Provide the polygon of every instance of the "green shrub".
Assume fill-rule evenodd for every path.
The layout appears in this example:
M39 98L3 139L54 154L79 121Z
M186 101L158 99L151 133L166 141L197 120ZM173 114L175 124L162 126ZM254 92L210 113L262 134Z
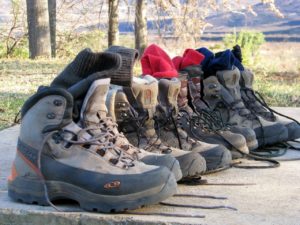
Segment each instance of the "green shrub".
M0 40L0 58L10 58L23 59L27 59L29 56L28 44L28 40L26 36L23 36L17 43L10 53L8 55L7 52L6 40ZM10 42L9 45L11 45Z
M243 30L238 33L234 32L233 34L228 34L223 38L223 42L224 44L227 48L231 48L237 44L241 46L243 57L243 64L247 65L247 66L255 64L259 58L259 49L261 45L265 42L264 34L260 32L245 30Z

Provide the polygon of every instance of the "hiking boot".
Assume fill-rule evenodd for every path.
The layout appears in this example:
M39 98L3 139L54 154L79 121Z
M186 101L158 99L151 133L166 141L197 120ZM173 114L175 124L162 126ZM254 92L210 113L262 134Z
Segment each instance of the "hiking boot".
M241 77L240 81L241 89L241 95L244 103L248 109L257 115L260 116L266 120L273 122L277 122L284 125L288 130L288 140L294 140L300 137L300 123L297 121L291 118L281 114L275 111L268 106L261 95L253 90L253 86L254 76L250 70L246 69L243 71L241 71ZM275 115L279 115L279 117Z
M163 154L151 153L133 146L129 142L123 134L119 133L116 122L112 118L107 115L106 99L110 84L110 79L108 78L94 81L87 93L84 99L83 104L81 110L80 120L80 124L82 128L90 128L89 133L93 136L98 136L106 133L108 140L118 147L123 150L130 155L136 160L140 160L146 164L160 166L164 166L174 173L174 175L177 181L181 179L182 175L180 167L178 161L174 157L169 154ZM114 102L114 99L110 97L110 102ZM114 110L111 106L110 108Z
M197 111L209 115L206 117L213 117L216 121L213 126L217 127L221 126L225 128L227 127L233 133L240 134L244 136L249 150L250 151L254 150L258 148L258 142L256 138L256 135L253 129L246 127L239 126L227 123L229 121L224 121L220 112L214 107L209 105L211 98L208 97L212 95L212 99L216 98L217 104L221 104L222 99L218 99L217 95L220 95L221 85L215 77L209 77L203 80L203 91L202 95L203 97L203 101L199 98L195 98L193 106L194 105ZM198 81L192 80L193 83L197 82L197 87L201 88L200 87L200 83L198 86Z
M241 127L229 126L224 123L220 114L213 111L207 105L202 98L203 94L203 88L201 88L203 79L203 71L201 70L201 66L185 67L184 71L188 73L189 79L188 84L188 88L190 100L190 105L193 106L194 111L200 115L198 120L204 127L210 131L212 130L223 138L225 142L230 142L224 146L230 149L234 147L238 149L244 153L248 153L250 149L251 150L257 149L258 145L255 133L252 129ZM243 136L246 140L246 144L249 149L245 148L244 143L240 137L234 137L233 134L239 134ZM234 151L233 157L238 158L243 156ZM231 145L232 147L228 146Z
M58 88L43 88L26 101L21 111L22 120L15 159L12 166L12 171L8 181L8 194L12 199L26 203L44 205L54 205L49 201L57 199L69 199L77 201L82 208L90 211L113 212L123 211L129 209L135 209L143 205L157 203L173 195L176 191L176 181L173 174L165 167L151 166L135 160L108 140L106 134L94 138L86 132L90 128L82 129L72 121L73 98L66 90Z
M218 127L213 124L216 122L213 116L201 110L200 112L194 112L193 108L188 105L188 91L190 95L194 95L190 102L193 102L193 98L200 100L200 91L197 97L197 88L195 84L190 79L189 83L184 75L180 77L181 83L180 91L178 96L179 118L178 118L182 128L192 137L200 141L213 144L219 144L224 146L231 151L233 158L238 158L242 157L242 153L248 154L249 152L244 136L230 132L228 128Z
M244 127L253 129L256 135L257 140L259 146L269 145L285 140L287 137L287 130L282 124L267 121L255 115L248 110L243 103L241 99L239 83L240 77L240 71L236 68L233 70L218 71L216 76L211 76L207 78L203 81L204 85L204 100L207 102L211 109L220 113L223 121L233 127Z
M211 171L228 166L231 161L231 155L230 151L223 146L211 144L206 143L198 141L192 138L184 131L182 122L180 124L180 118L185 114L180 114L178 110L177 100L180 89L181 82L175 78L171 80L164 79L160 79L158 83L159 87L159 90L157 110L156 112L157 116L156 123L157 121L157 129L160 134L161 139L164 144L174 147L182 149L186 151L190 151L198 153L205 158L207 167L207 171ZM151 80L152 79L156 79L150 76L145 76L145 79Z
M122 131L131 144L137 147L153 153L171 154L173 156L178 160L182 173L183 178L197 176L206 171L206 163L203 157L196 153L192 152L188 152L175 148L170 147L165 145L161 142L159 134L156 133L154 125L155 108L157 104L157 100L158 88L157 83L148 81L144 79L134 78L133 86L130 88L114 86L109 92L107 100L108 111L110 116L117 121L120 131Z

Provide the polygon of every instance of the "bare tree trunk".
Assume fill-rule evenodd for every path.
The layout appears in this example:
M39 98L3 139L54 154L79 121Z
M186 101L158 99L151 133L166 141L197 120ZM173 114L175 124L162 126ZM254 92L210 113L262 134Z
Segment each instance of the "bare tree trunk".
M51 55L52 57L56 57L56 0L48 0L48 4L49 18L50 34L51 44Z
M147 0L136 0L135 19L135 47L139 52L141 56L147 45L148 40L147 39L147 20L146 16L147 6Z
M28 34L29 32L29 58L33 59L39 56L43 56L50 57L51 55L50 33L49 24L48 4L47 0L26 0L27 10Z
M119 4L119 0L108 0L108 4L109 8L108 13L109 18L108 37L108 46L114 45L118 44L119 40L119 27L118 29L119 23L119 15L118 10Z

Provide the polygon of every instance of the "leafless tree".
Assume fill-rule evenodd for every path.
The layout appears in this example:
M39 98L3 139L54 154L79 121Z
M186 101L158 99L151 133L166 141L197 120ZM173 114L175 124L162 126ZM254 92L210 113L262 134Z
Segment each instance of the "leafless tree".
M51 56L54 57L56 56L56 0L48 0L48 4L49 18L50 36L51 46Z
M114 45L118 44L119 40L119 11L118 13L119 5L119 0L108 0L108 13L109 19L108 26L109 24L108 31L108 46Z
M51 56L51 51L50 34L49 23L48 4L47 0L26 0L27 10L28 33L29 35L29 58L33 59L40 56L49 57Z
M148 41L147 38L147 20L146 16L147 8L147 0L136 0L135 15L135 48L139 50L141 56L144 51L144 50L147 46Z

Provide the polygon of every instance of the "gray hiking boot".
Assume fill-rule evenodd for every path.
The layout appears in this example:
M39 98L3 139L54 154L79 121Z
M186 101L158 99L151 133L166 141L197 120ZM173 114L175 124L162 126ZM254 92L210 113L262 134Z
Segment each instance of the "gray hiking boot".
M258 148L258 142L254 130L251 128L230 124L226 121L224 121L220 112L214 105L210 106L210 99L214 99L214 101L217 101L217 104L222 104L222 99L217 96L221 96L221 85L215 77L208 78L203 80L203 89L201 92L204 100L198 99L200 98L195 98L194 104L197 111L199 112L208 114L210 116L214 117L217 121L212 125L218 128L221 124L222 127L228 127L232 133L235 133L243 135L245 137L248 148L250 151L254 150ZM200 87L200 83L198 86L198 81L192 80L193 83L197 82L197 86ZM212 98L208 97L212 95Z
M253 89L254 74L250 70L246 69L243 71L241 71L241 77L240 81L241 89L241 95L244 103L248 109L257 115L260 116L266 120L273 122L277 122L283 124L288 130L288 140L294 140L300 137L300 123L292 118L288 117L277 112L270 108L259 93L257 94Z
M204 99L213 110L217 111L221 114L223 121L224 121L231 126L244 127L253 129L256 135L257 140L259 146L270 145L287 139L287 130L282 124L267 121L255 115L248 110L243 103L241 99L239 83L240 77L240 72L236 67L234 70L218 71L216 76L211 76L207 78L203 81L204 85Z
M157 104L157 100L158 88L157 83L148 81L144 79L134 78L132 89L118 86L116 86L110 90L107 100L108 111L110 116L117 121L120 131L122 131L131 144L150 152L157 153L170 154L178 160L182 173L183 178L197 176L205 172L206 168L206 163L203 157L196 153L192 152L188 152L175 148L170 147L165 145L161 142L159 134L156 133L154 125L155 108Z
M21 111L22 120L17 148L17 153L12 166L12 172L8 180L8 194L12 199L26 203L44 205L52 205L51 200L58 199L71 199L77 201L82 208L90 211L113 212L123 211L129 209L135 209L143 205L157 203L173 195L176 191L176 181L173 174L165 167L151 166L135 160L108 140L107 131L95 138L87 133L88 129L82 129L72 121L73 98L66 90L58 88L43 88L26 101Z
M247 146L245 138L241 134L237 134L233 133L227 128L221 127L223 126L216 127L215 124L216 123L215 118L208 113L205 113L204 110L195 113L193 109L188 105L188 92L192 97L190 99L193 105L193 99L199 99L194 103L199 103L200 99L200 90L197 95L197 87L191 79L189 83L184 75L180 77L181 82L180 93L179 91L178 99L179 115L178 119L181 126L190 136L200 141L213 144L219 144L224 146L231 151L233 158L238 158L242 157L242 153L248 154L249 150Z
M243 136L246 140L246 145L247 143L248 150L253 150L257 148L258 144L255 133L252 129L243 127L234 126L230 126L224 123L220 114L210 109L208 105L204 101L202 98L203 92L203 88L201 88L203 79L203 73L199 66L197 69L193 69L195 66L192 68L188 67L184 70L187 71L189 76L188 86L190 99L192 105L195 111L199 113L203 124L207 127L211 127L215 130L222 132L222 137L232 145L245 153L248 153L247 149L244 147L242 139L238 138L231 138L233 134L239 134ZM233 156L235 158L242 155L234 153ZM225 147L230 148L229 146L225 145Z
M184 69L183 72L187 73L189 78L188 84L188 88L190 100L190 105L193 105L194 111L198 113L200 117L202 125L206 128L212 128L216 131L218 135L221 135L225 142L230 142L227 144L233 146L246 154L250 150L255 150L258 146L258 144L255 133L252 129L244 127L232 126L225 124L220 114L210 109L208 105L204 102L203 97L203 72L200 66L189 66ZM243 136L246 140L248 151L247 151L241 138L239 137L233 138L233 134L239 134ZM243 155L238 153L234 151L233 158L238 158ZM233 148L232 147L225 145L229 149Z
M186 151L190 151L198 153L205 158L207 167L207 171L211 171L228 166L231 162L232 157L230 151L223 146L214 144L210 144L203 142L198 141L192 138L184 131L183 127L184 125L179 121L184 115L179 113L178 109L177 100L180 90L181 82L177 79L168 80L166 79L160 79L158 83L159 85L159 90L157 110L156 112L157 116L156 123L157 121L157 129L160 134L161 139L164 144L174 147L182 149ZM150 76L149 76L145 76L145 79L156 79Z
M164 166L174 173L174 175L177 181L181 179L182 175L180 167L178 162L173 156L169 154L165 154L151 153L133 146L129 142L123 134L119 133L116 122L112 118L107 115L108 113L106 105L107 94L109 89L110 83L110 79L108 78L106 79L100 79L93 82L86 95L83 102L80 115L80 126L83 128L89 128L89 133L93 136L99 136L106 132L107 139L111 142L116 146L123 150L130 155L136 160L140 160L146 164L160 166ZM112 96L110 96L110 102L113 102ZM113 109L110 105L110 109L114 110Z

